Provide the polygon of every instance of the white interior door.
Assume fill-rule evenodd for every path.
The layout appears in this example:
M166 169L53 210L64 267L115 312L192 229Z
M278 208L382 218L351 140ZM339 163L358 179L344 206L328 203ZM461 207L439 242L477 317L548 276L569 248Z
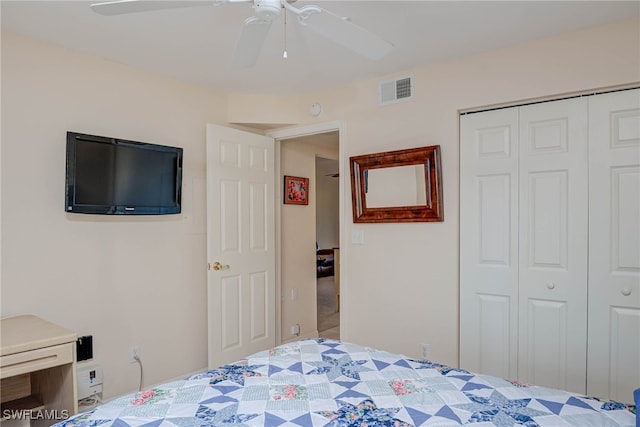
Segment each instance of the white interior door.
M254 352L275 346L275 293L274 146L272 138L215 125L207 125L207 243L208 265L208 327L209 367L214 368L223 364L233 362Z
M588 175L587 98L576 98L520 107L520 203L519 226L519 326L518 379L525 382L582 393L586 392L587 289Z
M460 366L471 371L493 375L503 378L516 378L517 373L518 291L518 231L517 226L518 204L518 108L511 108L461 116L460 179L460 228Z
M640 90L631 90L593 96L590 101L589 108L590 146L590 198L589 296L588 394L628 402L633 402L632 391L640 386Z

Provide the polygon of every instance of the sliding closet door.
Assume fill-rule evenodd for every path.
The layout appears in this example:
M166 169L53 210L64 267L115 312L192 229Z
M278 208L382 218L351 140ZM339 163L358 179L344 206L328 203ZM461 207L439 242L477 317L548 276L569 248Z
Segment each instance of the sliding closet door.
M471 371L493 375L504 378L516 378L517 373L518 277L517 241L518 186L518 108L511 108L460 116L461 145L460 150L461 189L460 202L461 227L460 234L460 366Z
M632 90L594 96L590 101L590 185L589 308L588 394L607 398L633 403L632 391L640 386L640 90Z
M518 379L527 383L584 393L586 388L587 308L588 159L587 118L587 101L584 97L520 107L520 152L519 185L520 190L519 237L519 330Z

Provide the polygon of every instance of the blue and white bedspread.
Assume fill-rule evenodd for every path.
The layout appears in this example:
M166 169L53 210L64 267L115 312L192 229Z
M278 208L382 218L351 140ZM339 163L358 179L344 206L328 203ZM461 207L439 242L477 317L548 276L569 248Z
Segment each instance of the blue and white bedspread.
M56 425L60 427L81 426L148 426L158 427L181 426L415 426L450 426L472 424L480 426L566 426L591 427L636 426L635 406L583 397L563 391L527 385L449 367L338 341L315 339L286 344L251 356L236 363L111 401L89 412L78 415Z

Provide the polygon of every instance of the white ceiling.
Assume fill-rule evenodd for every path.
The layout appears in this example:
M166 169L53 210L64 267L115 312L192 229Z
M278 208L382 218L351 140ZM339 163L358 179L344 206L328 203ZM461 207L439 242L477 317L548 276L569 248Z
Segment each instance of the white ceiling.
M256 65L249 69L237 69L232 66L233 52L244 20L252 14L251 3L238 3L213 6L211 1L203 6L112 16L97 15L89 7L91 1L15 1L1 0L2 29L55 43L115 61L226 92L297 94L337 87L358 79L387 76L418 66L624 19L640 18L640 2L636 1L317 1L299 0L293 4L297 7L313 3L344 17L393 43L395 49L380 61L368 60L300 26L291 15L287 22L287 40L288 60L281 59L284 43L284 21L281 16L272 26Z

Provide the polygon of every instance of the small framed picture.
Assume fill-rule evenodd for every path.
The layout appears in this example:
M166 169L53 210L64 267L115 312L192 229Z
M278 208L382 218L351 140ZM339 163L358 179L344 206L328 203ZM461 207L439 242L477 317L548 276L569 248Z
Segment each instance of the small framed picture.
M284 176L284 204L308 205L309 185L309 178L288 176Z

